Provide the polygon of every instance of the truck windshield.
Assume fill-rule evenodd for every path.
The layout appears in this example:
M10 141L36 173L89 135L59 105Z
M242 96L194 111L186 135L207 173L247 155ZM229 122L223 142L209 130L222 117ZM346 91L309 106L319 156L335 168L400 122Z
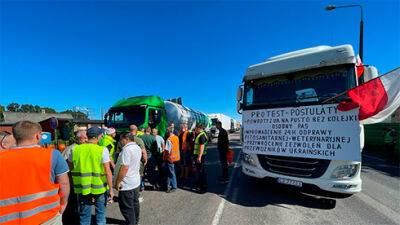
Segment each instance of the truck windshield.
M108 126L111 126L116 128L120 127L124 127L128 126L132 124L139 126L144 123L145 119L145 117L146 107L123 107L125 108L112 109L108 114L107 121L108 119Z
M344 68L334 68L320 69L312 71L304 71L288 74L269 77L257 80L249 81L245 83L245 91L244 102L245 107L253 108L258 106L277 107L321 103L355 86L355 82L354 67L350 66ZM326 103L337 102L346 98L347 98L345 94Z

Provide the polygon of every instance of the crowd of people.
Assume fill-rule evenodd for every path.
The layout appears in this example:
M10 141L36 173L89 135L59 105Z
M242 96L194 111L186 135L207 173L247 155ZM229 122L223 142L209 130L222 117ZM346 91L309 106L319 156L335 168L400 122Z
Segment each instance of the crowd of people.
M91 224L91 218L92 206L95 205L95 218L97 224L106 224L106 205L117 200L122 215L125 219L126 224L139 224L140 208L140 203L144 200L140 192L150 188L159 191L174 192L180 187L203 193L207 191L207 177L205 167L205 162L209 140L201 124L197 124L194 130L188 130L187 124L182 124L178 132L172 123L168 126L164 138L160 136L157 129L148 127L142 130L132 123L129 127L130 132L117 134L115 128L107 128L93 127L75 132L75 142L67 147L63 152L44 146L39 145L42 129L40 124L28 121L20 121L13 126L12 133L0 133L0 179L2 183L0 190L0 224L62 224L62 214L64 219L79 218L76 222L84 225ZM218 179L225 184L228 180L228 166L226 157L229 146L228 133L222 128L221 123L217 123L217 127L220 131L218 139L218 146L222 168L222 176ZM116 190L119 197L114 197Z

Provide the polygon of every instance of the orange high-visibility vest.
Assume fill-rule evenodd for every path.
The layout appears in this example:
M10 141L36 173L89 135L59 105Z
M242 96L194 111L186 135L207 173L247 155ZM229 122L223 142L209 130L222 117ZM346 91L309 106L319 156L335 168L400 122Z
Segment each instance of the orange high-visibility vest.
M167 139L170 140L172 144L172 148L170 153L167 152L169 151L164 151L164 160L168 160L171 163L176 162L180 160L179 144L179 140L178 136L174 135L172 135Z
M188 149L187 141L187 137L189 133L189 131L184 131L182 135L182 143L180 143L182 147L181 148L183 152L186 152Z
M171 135L169 138L172 144L172 147L170 155L170 160L171 162L175 162L180 160L179 144L179 140L178 136L174 135Z
M60 198L58 194L59 186L51 181L51 162L52 150L40 147L33 147L29 148L19 148L0 151L0 224L40 224L45 222L54 217L59 212L60 206Z

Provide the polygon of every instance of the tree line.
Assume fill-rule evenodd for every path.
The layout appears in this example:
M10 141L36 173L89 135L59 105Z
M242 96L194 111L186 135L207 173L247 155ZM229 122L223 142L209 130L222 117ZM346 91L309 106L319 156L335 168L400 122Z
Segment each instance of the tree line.
M74 119L88 120L88 116L84 113L79 111L67 110L61 112L57 112L55 109L48 107L42 107L37 105L27 104L22 104L14 103L14 102L9 104L5 107L1 105L0 106L0 112L8 111L11 112L35 113L40 113L44 110L45 113L67 113L72 115Z

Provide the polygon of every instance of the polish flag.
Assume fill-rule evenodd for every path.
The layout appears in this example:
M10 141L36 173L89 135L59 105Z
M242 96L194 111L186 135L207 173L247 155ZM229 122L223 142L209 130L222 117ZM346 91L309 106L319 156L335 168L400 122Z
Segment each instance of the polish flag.
M361 59L359 55L357 55L356 62L356 70L357 78L359 78L363 75L364 71L364 67L362 63Z
M359 107L359 119L362 124L369 124L381 122L387 118L400 107L400 68L398 68L386 74L371 80L361 85L349 90L346 94L351 98L351 102L341 102L338 106L338 110L345 111Z

